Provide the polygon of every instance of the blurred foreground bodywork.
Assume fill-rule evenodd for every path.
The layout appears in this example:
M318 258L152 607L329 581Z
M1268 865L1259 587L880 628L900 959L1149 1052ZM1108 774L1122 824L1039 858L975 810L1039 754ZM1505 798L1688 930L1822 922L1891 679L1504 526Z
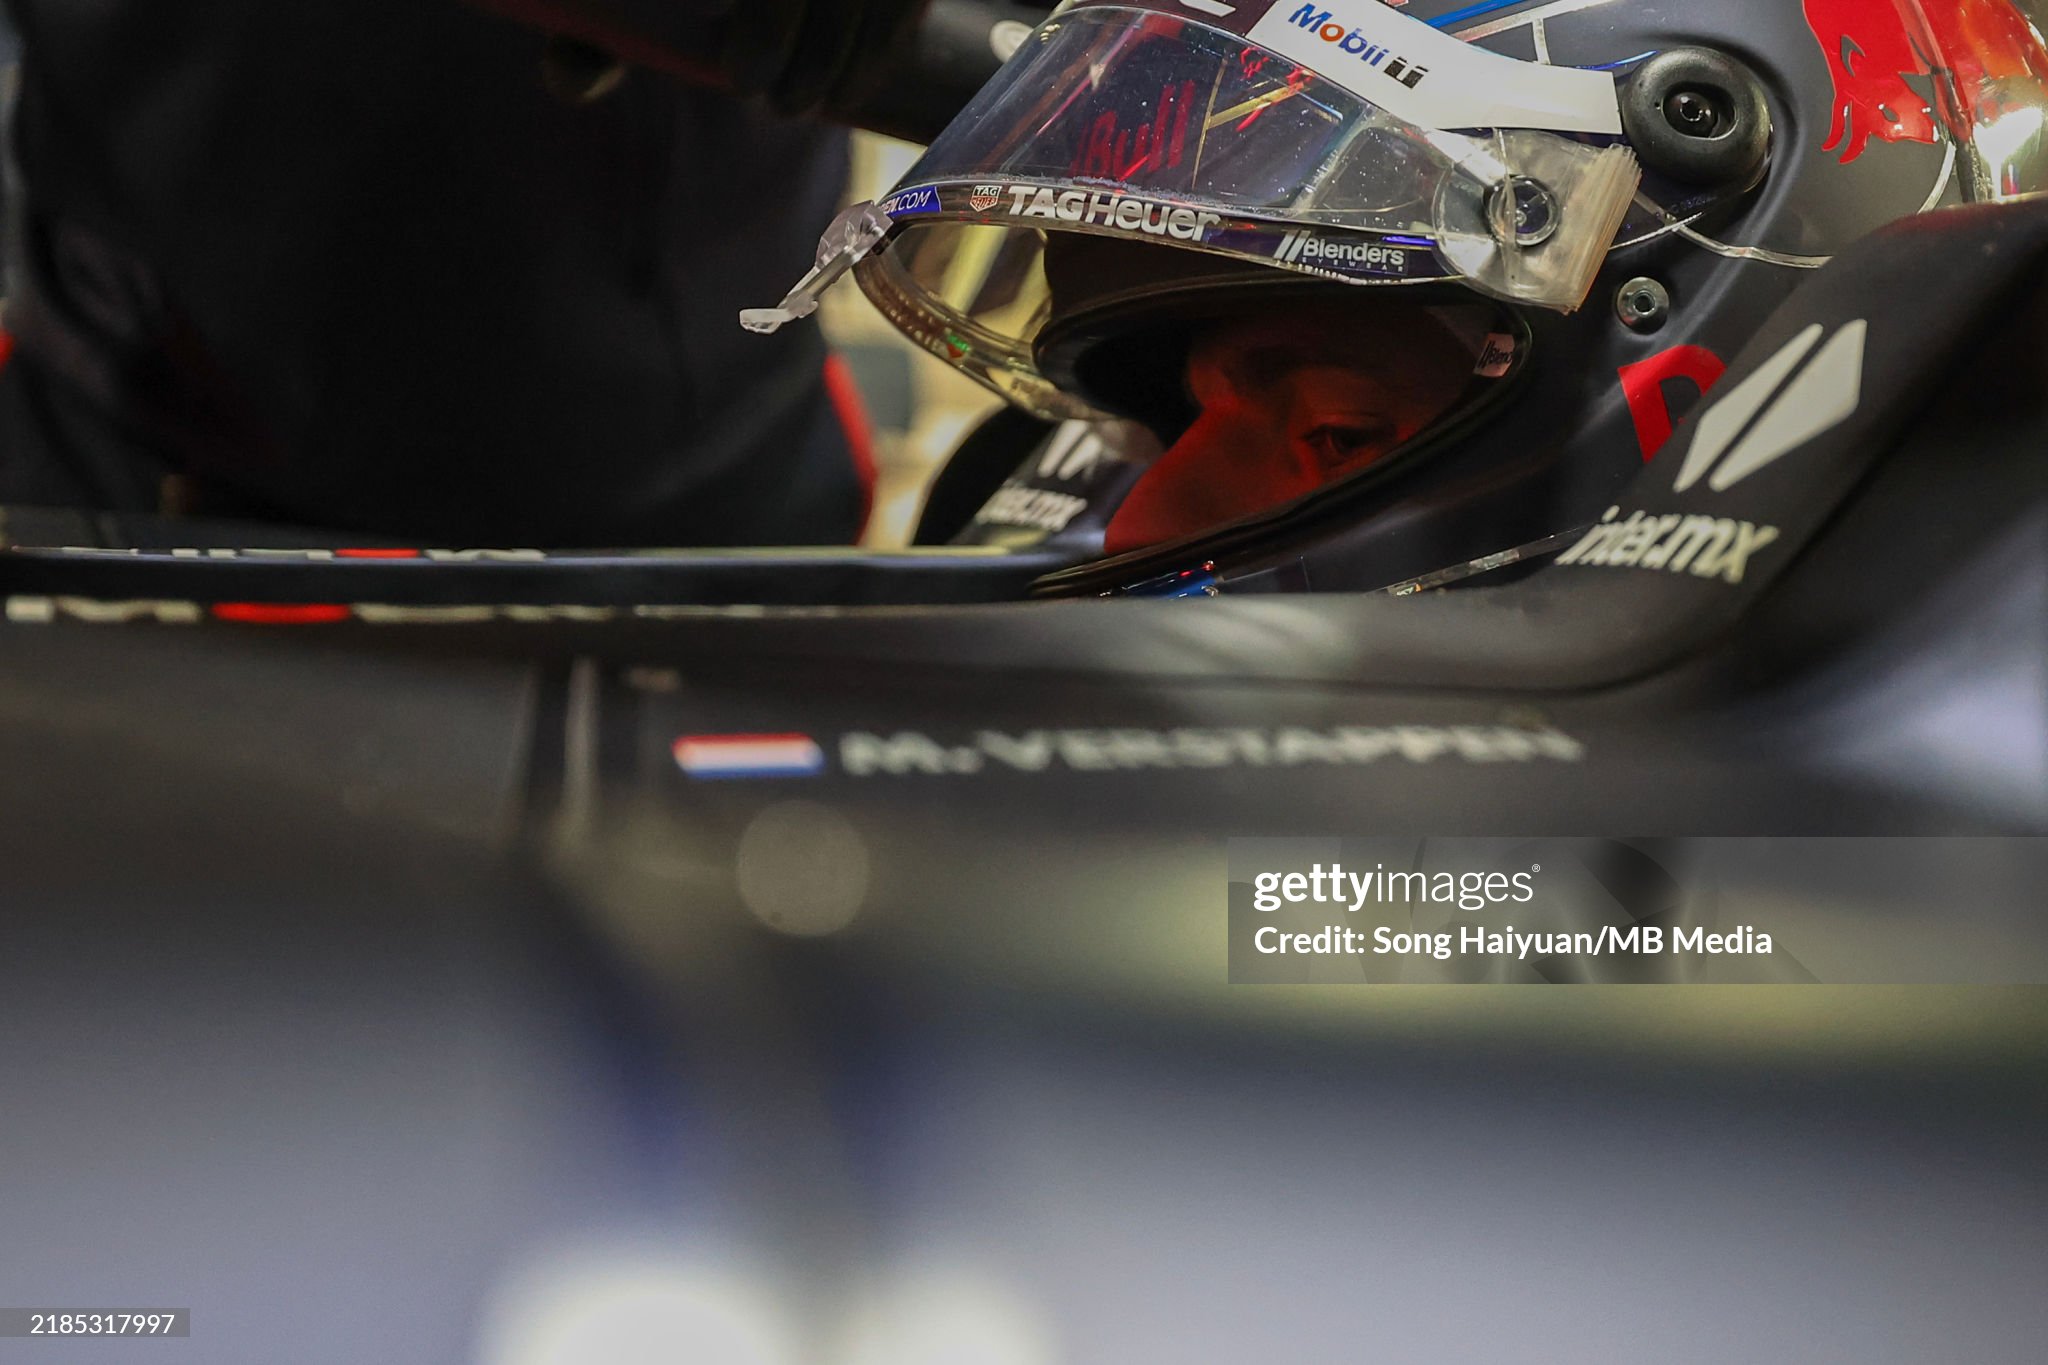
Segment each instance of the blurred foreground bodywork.
M1872 397L1828 432L1736 480L1688 423L1601 525L1516 582L1436 593L1233 597L1003 603L1048 564L999 556L713 555L584 566L538 558L137 555L32 534L46 514L11 511L0 571L0 854L9 873L0 997L7 1020L0 1279L21 1302L175 1302L193 1308L193 1338L151 1346L169 1359L1237 1360L1260 1352L1312 1358L2032 1360L2044 1327L2039 988L1497 991L1224 985L1225 836L2041 835L2048 827L2048 506L2041 469L2038 286L1911 382L1893 377L1917 348L1869 291L1822 274L1730 369L1730 394L1801 337L1863 337ZM2028 960L2040 925L1942 913L1981 884L1962 866L1948 887L1862 885L1838 915L1935 956L1953 922ZM1959 236L1987 272L2038 246L2038 208L1896 233L1851 263L1881 273ZM1645 527L1750 526L1744 572L1647 564ZM1391 582L1443 564L1381 525Z

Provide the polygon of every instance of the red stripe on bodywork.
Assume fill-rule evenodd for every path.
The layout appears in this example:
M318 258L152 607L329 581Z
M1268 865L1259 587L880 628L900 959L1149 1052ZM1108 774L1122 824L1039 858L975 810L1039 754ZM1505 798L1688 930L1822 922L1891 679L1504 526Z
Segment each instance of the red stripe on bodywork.
M340 604L244 603L214 603L210 612L216 619L241 624L268 625L307 625L340 623L350 619L352 612L348 606Z

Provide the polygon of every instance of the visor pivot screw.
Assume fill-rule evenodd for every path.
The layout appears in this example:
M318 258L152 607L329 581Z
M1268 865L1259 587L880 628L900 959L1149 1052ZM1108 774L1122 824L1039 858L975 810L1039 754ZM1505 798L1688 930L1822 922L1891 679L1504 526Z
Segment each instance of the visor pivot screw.
M1635 332L1654 333L1664 325L1670 310L1671 301L1667 289L1658 281L1645 277L1636 277L1624 283L1617 292L1615 300L1616 313L1623 324Z
M1560 210L1556 196L1545 184L1527 177L1515 176L1505 188L1496 186L1487 201L1487 212L1497 239L1524 248L1537 246L1549 239L1557 230Z
M1726 121L1719 103L1709 94L1700 89L1679 89L1665 100L1664 113L1672 127L1689 136L1701 138L1715 137L1725 126Z

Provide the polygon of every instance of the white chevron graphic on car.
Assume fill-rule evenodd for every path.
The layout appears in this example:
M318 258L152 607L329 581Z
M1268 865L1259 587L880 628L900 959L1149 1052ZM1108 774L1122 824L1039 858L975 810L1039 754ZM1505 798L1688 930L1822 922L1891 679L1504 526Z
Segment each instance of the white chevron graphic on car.
M1712 490L1723 491L1843 422L1859 408L1868 320L1860 319L1844 325L1782 391L1777 390L1815 347L1826 329L1818 322L1803 330L1754 373L1724 394L1700 419L1673 490L1684 493L1705 477ZM1775 401L1757 415L1775 392Z

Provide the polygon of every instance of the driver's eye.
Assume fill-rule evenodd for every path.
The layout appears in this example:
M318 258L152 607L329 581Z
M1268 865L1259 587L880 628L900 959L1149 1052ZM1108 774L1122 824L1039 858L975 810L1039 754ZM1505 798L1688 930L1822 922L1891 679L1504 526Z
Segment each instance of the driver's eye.
M1361 460L1381 453L1393 444L1395 434L1389 424L1342 424L1330 423L1313 428L1302 439L1325 473L1335 473Z

